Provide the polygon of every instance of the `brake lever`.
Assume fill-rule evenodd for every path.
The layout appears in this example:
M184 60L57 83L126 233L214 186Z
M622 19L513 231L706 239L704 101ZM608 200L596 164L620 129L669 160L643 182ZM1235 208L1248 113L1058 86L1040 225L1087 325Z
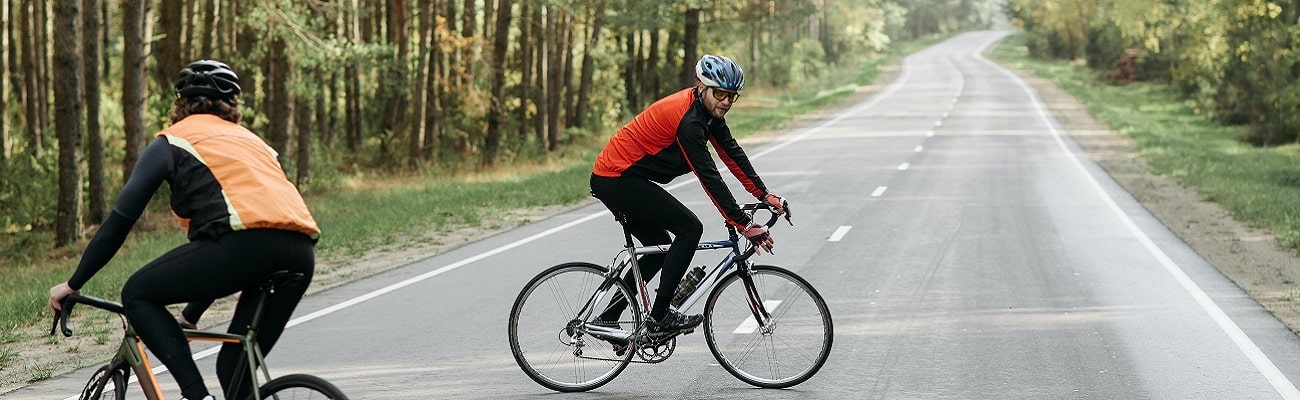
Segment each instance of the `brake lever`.
M792 214L789 203L783 199L782 202L782 207L785 212L784 217L790 226L794 226L791 218Z

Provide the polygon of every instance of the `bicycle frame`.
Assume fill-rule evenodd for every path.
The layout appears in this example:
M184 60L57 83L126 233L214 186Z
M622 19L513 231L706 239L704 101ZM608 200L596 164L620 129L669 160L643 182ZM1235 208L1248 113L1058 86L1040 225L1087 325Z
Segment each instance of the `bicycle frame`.
M610 290L630 267L636 283L636 306L640 308L642 315L649 315L652 300L644 278L641 274L638 260L639 256L668 253L670 245L636 246L630 233L624 229L625 243L624 249L615 258L602 283L577 315L582 320L588 320L598 304L604 304ZM746 250L741 251L739 235L734 227L726 226L730 237L726 240L712 241L703 241L697 244L695 251L726 249L731 250L714 268L710 269L693 290L676 309L682 311L690 309L713 289L716 284L734 268L747 272L751 264L749 258L757 250L751 247ZM759 297L751 279L746 274L741 275L746 288L748 302L754 317L760 328L766 330L770 323L770 314ZM620 329L589 325L588 330L594 333L626 340L632 335ZM770 228L778 216L773 212L772 219L766 224ZM754 210L757 204L750 204L745 206L747 210ZM637 321L637 331L641 330L644 321Z
M141 339L129 325L117 353L109 363L117 369L130 367L141 382L141 388L147 400L165 400L161 387L157 380ZM255 330L250 330L248 334L242 336L219 332L195 330L183 330L187 339L192 342L216 342L226 344L239 344L243 349L240 353L247 363L237 365L236 379L232 383L232 387L238 386L245 377L241 372L248 365L256 365L257 369L248 375L254 387L260 387L258 375L259 370L266 381L271 380L269 371L266 367L264 355L255 341ZM256 398L260 399L260 393L255 392Z
M246 377L251 380L254 399L261 400L259 370L265 381L271 381L271 376L265 362L265 356L257 342L257 321L260 321L267 297L272 289L264 287L247 331L243 336L222 332L182 329L188 341L213 342L239 345L244 363L237 364L230 388L238 388ZM164 396L155 376L144 345L135 330L123 317L124 333L122 344L110 362L112 372L130 366L141 383L141 388L147 400L164 400ZM67 326L67 316L76 302L124 316L124 308L119 304L80 294L75 294L65 299L63 312L55 320L55 327L62 322L64 336L71 336L72 332Z

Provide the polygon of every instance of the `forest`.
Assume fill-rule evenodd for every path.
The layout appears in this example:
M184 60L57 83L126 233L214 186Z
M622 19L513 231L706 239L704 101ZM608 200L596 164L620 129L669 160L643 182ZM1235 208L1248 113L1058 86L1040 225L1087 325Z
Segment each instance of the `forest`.
M1197 112L1226 124L1249 126L1250 133L1239 139L1258 146L1276 146L1296 143L1300 134L1300 62L1300 1L1221 0L1009 0L1008 14L1028 37L1029 53L1035 57L1086 61L1087 65L1099 71L1102 79L1119 84L1136 81L1147 81L1168 84Z
M79 242L105 215L140 151L166 121L176 74L192 60L213 59L229 63L241 77L243 122L275 148L290 179L308 195L326 195L338 189L338 177L350 174L452 173L493 168L523 160L544 159L565 146L592 145L658 97L694 83L693 64L703 54L727 54L746 68L747 92L778 93L833 67L886 51L896 42L987 26L1003 2L992 0L219 0L0 0L0 212L0 245L61 247Z

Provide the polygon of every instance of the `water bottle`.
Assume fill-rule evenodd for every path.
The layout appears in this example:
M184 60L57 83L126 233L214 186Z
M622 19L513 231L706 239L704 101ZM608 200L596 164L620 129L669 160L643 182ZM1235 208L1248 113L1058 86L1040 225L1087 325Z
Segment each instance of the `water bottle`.
M680 306L683 301L695 290L699 283L705 275L704 267L698 266L690 270L683 277L672 299L671 304L675 307Z

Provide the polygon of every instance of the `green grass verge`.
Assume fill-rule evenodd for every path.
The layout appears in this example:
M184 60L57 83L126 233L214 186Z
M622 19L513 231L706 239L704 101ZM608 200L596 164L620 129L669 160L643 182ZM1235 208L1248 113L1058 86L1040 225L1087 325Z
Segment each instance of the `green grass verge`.
M1174 178L1198 192L1207 200L1222 204L1237 219L1255 227L1267 229L1276 234L1279 244L1293 251L1300 251L1300 147L1296 144L1266 148L1255 147L1237 140L1247 134L1247 127L1221 125L1193 112L1166 85L1147 83L1120 85L1106 84L1099 79L1100 73L1073 62L1033 59L1028 56L1020 34L1003 41L992 53L995 59L1049 80L1081 101L1093 116L1116 131L1136 140L1139 145L1139 153L1156 173Z

